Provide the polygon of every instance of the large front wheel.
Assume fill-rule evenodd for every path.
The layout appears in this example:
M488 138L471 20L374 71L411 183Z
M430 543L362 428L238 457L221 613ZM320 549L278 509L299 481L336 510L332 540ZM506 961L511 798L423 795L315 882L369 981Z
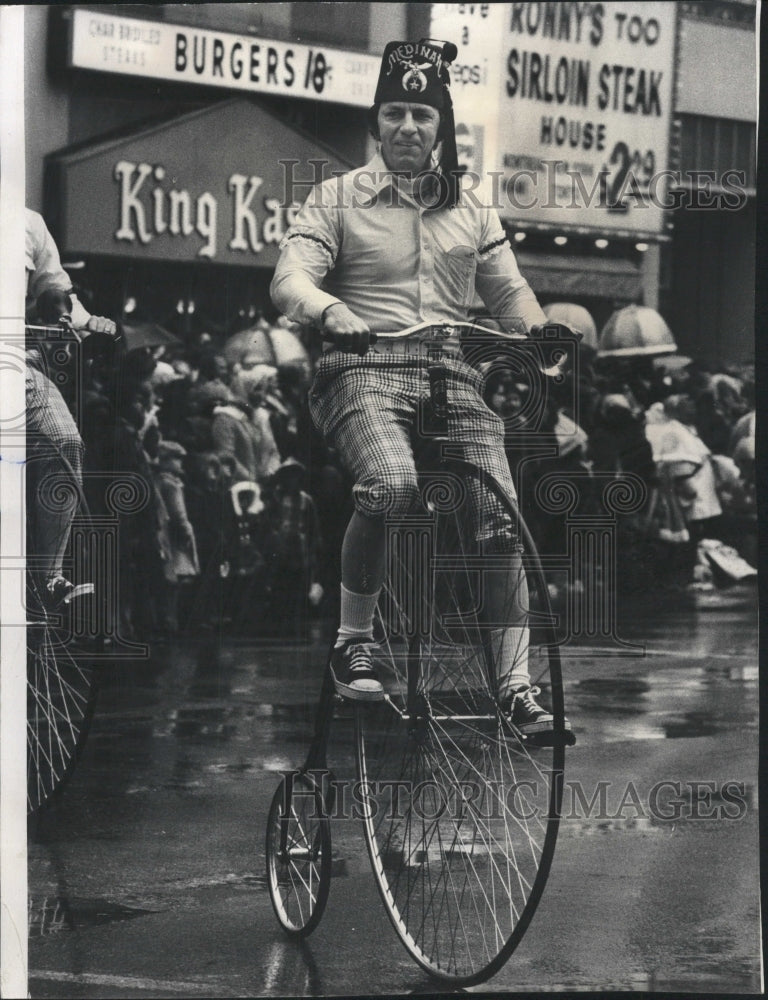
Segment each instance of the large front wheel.
M400 525L390 525L388 536L388 576L377 615L378 668L388 695L384 702L358 709L356 733L358 776L366 789L365 835L371 861L385 907L400 938L417 962L434 976L460 986L485 981L505 963L525 932L544 888L554 850L560 808L566 732L558 651L546 583L533 542L517 509L493 482L482 483L474 467L453 462L443 477L424 484L422 510ZM527 670L555 720L549 746L535 746L511 723L498 694L504 675ZM482 536L491 519L498 525L500 512L509 529L506 544L500 546Z

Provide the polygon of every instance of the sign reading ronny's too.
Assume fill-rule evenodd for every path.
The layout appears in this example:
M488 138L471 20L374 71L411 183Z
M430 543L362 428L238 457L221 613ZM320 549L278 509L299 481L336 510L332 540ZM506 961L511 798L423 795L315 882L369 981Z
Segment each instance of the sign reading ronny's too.
M618 2L562 2L520 2L504 4L433 4L430 31L434 37L456 39L460 55L452 71L457 120L468 129L485 126L484 174L496 172L493 179L501 214L529 222L599 229L618 229L651 234L663 231L673 79L676 14L674 3L625 0Z
M332 49L324 46L296 44L250 36L101 13L92 9L75 9L72 15L70 65L77 68L255 92L270 93L359 106L370 106L378 75L380 58L371 55Z

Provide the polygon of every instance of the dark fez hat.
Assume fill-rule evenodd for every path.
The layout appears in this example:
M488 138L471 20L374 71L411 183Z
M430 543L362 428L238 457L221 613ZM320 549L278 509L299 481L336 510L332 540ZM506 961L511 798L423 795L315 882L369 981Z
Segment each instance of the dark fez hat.
M458 182L459 169L455 137L455 126L450 89L449 64L457 58L457 46L450 42L422 39L418 42L393 41L387 44L383 54L380 72L373 103L403 102L423 104L436 108L441 113L441 129L439 135L442 142L441 170L447 186L445 205L455 205L458 200L459 187Z

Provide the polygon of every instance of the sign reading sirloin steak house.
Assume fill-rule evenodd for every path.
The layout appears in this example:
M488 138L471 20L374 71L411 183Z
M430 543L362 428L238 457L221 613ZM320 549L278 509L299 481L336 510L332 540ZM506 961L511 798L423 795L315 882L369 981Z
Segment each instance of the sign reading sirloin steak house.
M54 226L61 250L68 255L93 254L176 261L203 261L250 266L275 266L279 244L297 210L315 183L349 166L245 99L234 99L125 138L103 142L84 150L54 155L52 162L59 187L55 201L61 210Z

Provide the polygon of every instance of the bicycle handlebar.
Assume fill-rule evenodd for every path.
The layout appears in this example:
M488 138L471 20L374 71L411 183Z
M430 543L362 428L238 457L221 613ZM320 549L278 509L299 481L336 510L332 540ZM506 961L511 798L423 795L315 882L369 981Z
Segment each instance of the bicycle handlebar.
M50 339L72 339L81 344L83 339L72 323L70 316L62 316L57 324L37 324L25 323L25 334L31 333L36 335L36 339L43 341Z
M538 340L537 336L532 337L525 332L511 332L485 327L478 323L469 321L454 323L437 323L423 322L399 331L371 333L369 342L371 346L377 342L393 342L411 339L420 343L425 349L429 359L429 348L433 349L451 340L458 344L463 330L471 336L489 337L503 342L519 344L531 340ZM555 322L547 322L536 329L543 334L543 339L554 339L558 337L575 338L578 343L583 339L582 334L572 330L564 324ZM564 370L560 363L539 370L547 377L556 377L562 375ZM334 345L342 340L335 335L323 331L323 340Z

